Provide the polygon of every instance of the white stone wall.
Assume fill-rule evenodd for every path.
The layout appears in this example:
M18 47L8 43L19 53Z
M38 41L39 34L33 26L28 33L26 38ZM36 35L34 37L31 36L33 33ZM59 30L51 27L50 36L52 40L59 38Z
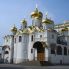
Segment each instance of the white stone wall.
M29 36L28 34L24 34L22 35L18 35L16 38L16 43L14 43L14 63L20 63L26 61L27 61L28 57L28 53L27 55L28 51L28 48ZM19 40L19 36L22 36L22 41L20 43Z
M4 45L9 46L10 50L9 53L9 57L8 60L9 58L9 63L11 63L11 61L13 58L13 50L14 42L13 35L8 35L4 37L4 42L3 46L6 46ZM4 58L5 58L5 57L4 56Z
M28 49L28 59L29 61L33 60L33 53L31 53L31 49L33 49L33 41L31 41L31 36L34 34L30 34L29 37Z
M57 41L57 33L53 32L51 32L47 31L47 42L48 44L55 43L56 45ZM54 37L52 39L52 34Z
M32 25L34 26L41 27L42 25L42 19L32 18Z
M60 64L61 59L62 61L62 63L65 64L69 64L69 56L61 55L57 55L51 54L49 58L50 58L51 63L56 64Z
M46 46L45 51L45 61L48 61L49 54L49 50Z
M43 29L53 29L54 28L54 24L53 23L51 24L47 24L43 23L42 26L43 24Z

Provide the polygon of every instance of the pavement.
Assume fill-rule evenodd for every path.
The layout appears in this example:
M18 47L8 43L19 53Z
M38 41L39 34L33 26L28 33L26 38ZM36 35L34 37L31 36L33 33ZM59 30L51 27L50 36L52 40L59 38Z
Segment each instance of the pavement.
M63 66L59 65L53 66L26 66L13 64L0 64L0 69L16 69L14 68L19 69L69 69L69 66L67 65Z

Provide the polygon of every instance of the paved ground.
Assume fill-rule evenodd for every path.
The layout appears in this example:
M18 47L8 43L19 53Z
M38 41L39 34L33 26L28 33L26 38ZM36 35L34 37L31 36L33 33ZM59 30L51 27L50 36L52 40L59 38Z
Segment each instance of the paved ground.
M20 65L8 64L0 64L0 69L69 69L69 66L26 66Z

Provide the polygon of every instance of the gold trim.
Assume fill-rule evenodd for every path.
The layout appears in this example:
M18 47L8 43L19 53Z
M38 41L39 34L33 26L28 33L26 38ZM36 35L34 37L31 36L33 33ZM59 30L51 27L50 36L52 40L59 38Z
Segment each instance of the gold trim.
M44 20L43 18L42 23L49 24L55 23L53 21L47 18L45 19Z

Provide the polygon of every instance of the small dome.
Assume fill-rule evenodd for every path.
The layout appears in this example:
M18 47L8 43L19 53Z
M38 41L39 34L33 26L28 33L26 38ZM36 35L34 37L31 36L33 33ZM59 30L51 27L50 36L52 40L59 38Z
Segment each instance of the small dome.
M51 24L54 23L51 19L45 18L47 19L43 19L42 22L43 23L47 24Z
M38 11L37 7L34 12L33 10L32 14L31 12L31 17L38 18L42 18L43 16L42 12Z
M27 24L27 22L24 18L21 22L23 24Z
M67 31L68 31L68 28L66 27L61 30L62 32Z
M14 25L11 30L13 32L17 32L17 29L15 25Z

